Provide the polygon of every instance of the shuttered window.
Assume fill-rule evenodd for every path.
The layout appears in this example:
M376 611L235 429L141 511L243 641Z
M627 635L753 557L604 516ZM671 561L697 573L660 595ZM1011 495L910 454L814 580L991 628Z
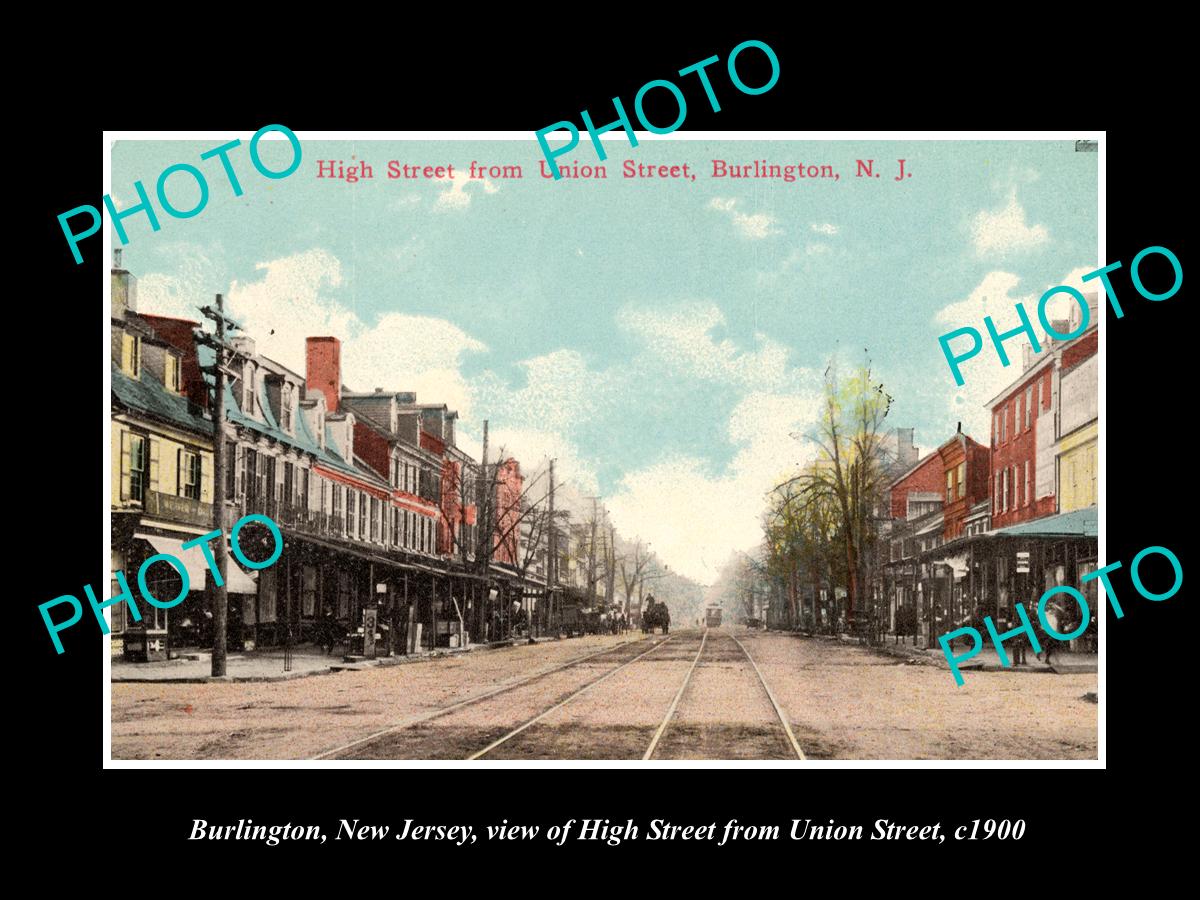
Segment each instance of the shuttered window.
M198 453L184 450L178 450L177 479L178 483L177 490L178 495L199 501L201 497L201 484L202 480L201 457Z
M160 460L161 442L151 436L148 440L149 463L148 470L148 488L153 491L160 491Z
M144 437L123 431L122 436L121 467L121 499L144 503L146 485L146 474L147 460L146 441Z

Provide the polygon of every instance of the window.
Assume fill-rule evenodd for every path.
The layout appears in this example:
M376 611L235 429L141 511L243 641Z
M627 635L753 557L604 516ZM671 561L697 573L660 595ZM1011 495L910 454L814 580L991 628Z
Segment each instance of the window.
M309 618L314 617L316 608L317 576L316 566L302 566L302 616Z
M176 392L180 392L180 363L178 357L170 353L165 353L164 387L169 391Z
M356 536L356 526L357 522L356 511L356 491L347 489L346 493L347 525L347 533L352 537Z
M965 475L966 465L965 460L959 464L957 471L958 488L957 493L958 498L961 498L965 496Z
M178 479L177 494L198 501L201 495L201 456L197 453L184 450L178 450L178 458L177 481Z
M235 443L227 441L225 443L225 498L232 501L236 496L236 481L237 469L236 465L237 447Z
M1007 468L1003 472L1003 499L1002 508L1004 511L1008 511L1009 479L1009 472Z
M1007 442L1007 422L1008 416L1007 411L1007 407L1006 407L1000 411L1001 427L1001 443Z
M392 522L391 543L395 544L399 542L400 532L399 518L400 514L400 510L393 508L392 511Z
M258 474L259 479L258 496L265 501L272 501L277 496L276 479L276 461L273 456L261 455L259 459Z
M343 517L344 501L344 487L335 483L330 486L331 492L331 502L332 514L335 518L334 527L336 532L345 534L345 525Z
M242 382L242 398L241 409L244 414L254 416L254 369L252 364L247 363L244 368Z
M993 425L992 446L994 447L998 446L999 441L1000 429L999 415L994 413L993 420Z
M294 464L290 462L284 462L283 498L284 502L290 504L294 502L294 492L295 488L294 481Z
M281 395L281 425L284 431L290 433L292 432L292 386L285 383L282 388Z
M358 534L359 538L363 540L367 539L367 495L361 494L358 501L359 511L359 527Z
M306 512L309 510L310 474L308 469L301 469L299 472L298 487L299 491L298 504L300 508Z
M348 573L344 572L338 572L338 617L344 619L348 619L350 615L350 608L351 604L350 593L350 578Z
M1012 487L1013 509L1016 510L1018 506L1017 501L1017 495L1018 473L1017 467L1014 463L1011 470L1011 482Z
M1024 465L1025 471L1025 497L1026 505L1030 504L1032 499L1031 480L1031 464L1029 460L1026 460Z
M1032 386L1026 388L1025 397L1025 429L1027 430L1031 427L1032 421L1032 407L1033 391Z
M127 333L122 333L122 347L121 368L125 373L134 378L140 378L140 340L138 336Z
M1001 508L1001 474L997 471L995 474L995 494L993 504L993 509L998 512Z
M1040 395L1041 395L1040 386L1041 382L1039 381L1033 385L1034 410L1033 417L1035 419L1037 418L1040 411L1041 402Z
M245 473L241 475L245 481L247 498L258 497L258 450L246 449L246 460Z
M953 500L953 472L948 470L945 474L946 476L946 502L949 503Z
M121 475L120 496L122 500L130 500L143 503L145 496L147 471L147 442L144 437L123 431L121 435Z
M370 540L374 541L378 541L379 537L379 502L377 498L371 496L370 503Z

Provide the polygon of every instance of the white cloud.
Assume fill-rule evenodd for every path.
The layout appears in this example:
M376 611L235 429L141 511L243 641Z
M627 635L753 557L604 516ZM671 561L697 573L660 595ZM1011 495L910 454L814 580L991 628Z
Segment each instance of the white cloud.
M976 214L971 225L972 241L976 251L980 256L991 255L1002 256L1010 252L1027 250L1046 242L1049 236L1048 229L1043 225L1029 226L1026 222L1025 209L1018 203L1015 188L1010 191L1007 204L1003 208L993 211L982 211Z
M991 414L984 404L1022 376L1024 345L1029 343L1025 336L1009 338L1003 345L1011 363L1006 367L1002 365L983 322L985 316L991 316L998 332L1002 334L1021 325L1015 307L1018 302L1022 304L1043 348L1046 344L1045 334L1039 323L1036 305L1044 292L1052 286L1069 284L1085 294L1096 290L1080 281L1081 275L1094 271L1094 267L1073 269L1061 279L1034 292L1024 293L1017 291L1022 279L1014 274L1003 271L990 271L965 299L946 305L934 315L934 321L942 327L939 334L965 327L975 328L981 334L982 346L979 354L959 364L965 385L956 386L949 366L943 363L937 389L949 397L950 419L963 422L963 430L982 443L986 443L991 434ZM1065 318L1075 301L1068 295L1062 295L1047 302L1047 318ZM964 353L971 343L969 335L951 341L951 353Z
M229 292L231 314L245 326L246 333L255 339L257 351L303 374L305 370L305 338L329 334L342 339L343 382L358 391L370 390L377 386L388 389L416 391L420 400L444 402L466 415L470 409L473 393L458 369L465 353L484 351L487 347L450 322L439 318L388 313L369 324L327 293L343 285L340 260L323 250L313 250L256 265L263 277L247 283L234 282Z
M680 573L703 583L712 583L731 546L750 551L762 540L761 519L766 495L782 475L806 459L811 451L791 436L808 428L818 413L819 393L772 394L755 391L746 395L731 413L728 423L729 438L741 448L732 462L723 471L713 472L703 460L685 455L673 455L624 476L614 496L606 502L617 528L625 535L639 535L650 541L653 551Z
M474 397L480 408L504 410L505 416L513 421L538 423L541 428L552 431L565 432L582 418L597 416L613 398L610 390L613 374L589 370L582 355L574 350L560 349L544 355L525 360L519 364L525 373L526 385L515 389L492 372L485 373L474 381Z
M802 372L789 366L789 349L765 334L757 334L758 349L752 352L744 351L728 339L716 341L710 332L725 324L724 313L713 303L689 303L669 310L624 308L616 316L619 326L641 338L657 358L679 374L752 388L777 389L792 385Z
M749 239L762 239L783 232L775 227L777 221L775 217L766 213L747 214L734 210L738 202L735 198L712 198L707 207L720 212L732 214L732 220L735 230L743 236Z
M829 236L833 236L839 233L840 230L839 226L829 223L819 224L814 222L811 226L812 230L817 233Z
M548 489L548 477L545 473L548 459L555 459L555 474L556 492L561 489L563 493L563 500L556 496L556 503L560 509L566 505L565 496L594 496L599 493L598 480L594 467L585 459L577 446L560 432L536 427L497 427L489 432L489 452L493 462L502 451L505 457L514 457L520 461L522 474L526 477L525 485L532 501L542 497Z
M449 188L439 194L435 205L436 209L449 210L465 209L471 204L472 195L465 190L471 185L480 185L485 193L494 194L500 190L490 179L466 178L454 178L447 176L433 180L450 184Z

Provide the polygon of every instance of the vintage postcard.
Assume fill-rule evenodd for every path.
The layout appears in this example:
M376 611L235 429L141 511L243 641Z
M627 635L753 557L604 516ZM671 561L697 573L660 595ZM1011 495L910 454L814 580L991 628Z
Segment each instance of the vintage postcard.
M880 762L967 760L1102 765L1103 594L1095 574L1102 558L1102 312L1103 218L1097 134L941 136L639 134L636 147L619 130L549 159L530 134L318 134L277 129L254 136L109 133L108 190L111 535L109 607L110 766L158 761L564 761Z

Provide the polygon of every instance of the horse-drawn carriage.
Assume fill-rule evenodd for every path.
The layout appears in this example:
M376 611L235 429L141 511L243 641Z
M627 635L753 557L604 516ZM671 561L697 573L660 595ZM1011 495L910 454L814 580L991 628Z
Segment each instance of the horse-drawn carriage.
M642 613L641 621L643 633L651 633L660 626L664 635L669 633L670 616L666 603L655 603L653 597L649 597L645 608Z

